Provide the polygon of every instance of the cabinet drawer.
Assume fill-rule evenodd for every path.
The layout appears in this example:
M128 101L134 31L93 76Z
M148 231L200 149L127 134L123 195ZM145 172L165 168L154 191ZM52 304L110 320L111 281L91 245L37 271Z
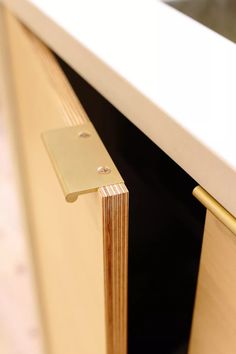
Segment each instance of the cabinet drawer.
M104 185L80 196L74 203L67 203L41 138L42 133L59 129L64 129L88 126L88 117L51 52L15 18L10 13L4 12L7 29L13 86L16 100L16 111L15 122L25 195L25 203L29 221L30 239L34 261L46 348L49 353L61 354L88 353L120 353L126 353L127 307L127 248L128 226L128 191L123 183L106 183L106 178L111 179L96 172L99 178L103 177ZM73 164L71 174L78 168L83 170L86 166ZM65 177L60 178L63 171L57 171L60 181ZM101 166L93 166L96 169L103 166L101 161ZM75 139L82 139L75 134Z

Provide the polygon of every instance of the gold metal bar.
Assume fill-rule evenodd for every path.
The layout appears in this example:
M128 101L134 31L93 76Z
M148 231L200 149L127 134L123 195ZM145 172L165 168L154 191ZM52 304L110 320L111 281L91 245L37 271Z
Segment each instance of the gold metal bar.
M232 215L221 205L207 192L202 188L202 187L199 186L195 187L193 191L193 195L214 215L231 231L235 234L236 234L236 218Z
M48 131L42 134L43 140L60 183L66 198L67 202L73 202L77 199L78 195L95 191L99 188L105 186L123 183L123 180L111 158L92 124L88 122L85 124Z

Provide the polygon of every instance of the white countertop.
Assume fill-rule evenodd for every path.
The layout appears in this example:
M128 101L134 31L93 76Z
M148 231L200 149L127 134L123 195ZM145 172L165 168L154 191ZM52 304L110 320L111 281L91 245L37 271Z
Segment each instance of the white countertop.
M3 0L22 21L135 124L227 209L236 217L236 45L227 39L158 0L68 0L64 1L42 0Z

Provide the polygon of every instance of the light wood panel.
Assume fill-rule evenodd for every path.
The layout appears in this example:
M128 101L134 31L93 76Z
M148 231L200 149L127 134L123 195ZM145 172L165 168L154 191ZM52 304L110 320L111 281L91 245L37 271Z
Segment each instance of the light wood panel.
M41 304L48 353L53 354L124 354L126 350L127 282L127 247L128 225L128 192L124 184L100 188L98 192L80 196L77 202L72 204L66 202L39 135L45 131L70 125L82 124L87 121L87 116L49 50L10 14L6 11L6 17L17 101L17 128L24 168L23 174L24 186L31 236L30 240L33 252Z
M236 235L217 218L209 209L207 212L203 243L195 305L189 353L192 354L236 354ZM219 210L219 205L216 201L212 211ZM207 204L212 207L212 199L208 199ZM194 194L198 194L197 190ZM224 218L224 210L222 216ZM199 199L202 199L200 194Z
M14 108L14 96L12 91L10 65L9 64L9 54L7 49L6 28L3 13L3 7L0 3L0 196L0 258L1 262L0 275L0 353L6 354L21 353L42 354L43 351L41 337L41 332L38 309L37 299L35 295L35 289L30 252L25 237L27 232L24 215L21 206L19 175L17 169L18 164L13 147L14 143L14 130L11 124L15 113Z

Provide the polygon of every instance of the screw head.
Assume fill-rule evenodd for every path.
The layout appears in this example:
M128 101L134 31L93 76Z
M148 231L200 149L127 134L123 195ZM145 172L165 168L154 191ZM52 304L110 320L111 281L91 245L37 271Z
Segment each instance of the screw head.
M83 132L79 132L78 136L81 138L87 138L91 136L91 134L90 133L86 131L81 131Z
M110 174L111 173L111 169L109 167L105 166L101 166L97 168L97 172L100 174Z

